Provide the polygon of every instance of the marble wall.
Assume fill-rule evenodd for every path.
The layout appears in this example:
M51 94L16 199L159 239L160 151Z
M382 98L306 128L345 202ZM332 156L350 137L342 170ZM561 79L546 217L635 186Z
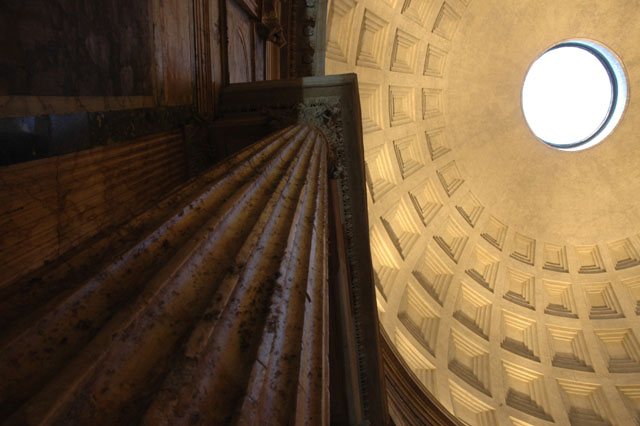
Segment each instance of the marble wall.
M15 95L70 96L139 96L152 94L152 82L151 27L149 21L149 1L105 0L90 2L75 0L35 0L26 2L2 0L0 4L0 73L0 96Z

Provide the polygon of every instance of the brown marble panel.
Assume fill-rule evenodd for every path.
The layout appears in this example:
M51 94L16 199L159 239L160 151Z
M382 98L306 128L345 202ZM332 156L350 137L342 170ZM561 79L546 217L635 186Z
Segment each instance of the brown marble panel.
M227 15L228 43L228 65L229 79L230 83L240 83L253 81L253 64L254 48L252 25L249 15L233 0L226 0Z
M73 0L38 0L22 1L0 0L0 86L0 96L148 96L152 94L151 64L152 56L148 1L108 0L93 1Z
M195 70L193 48L194 44L193 33L192 2L181 0L152 0L154 13L154 34L156 46L156 73L158 81L158 92L160 103L167 105L182 105L192 103L193 97Z
M144 209L150 201L158 198L175 187L186 178L186 166L183 136L181 130L153 135L128 143L115 144L74 153L0 168L0 182L4 190L0 193L0 226L4 231L0 242L0 282L6 285L18 276L49 262L101 231L130 218Z
M120 142L130 141L145 136L180 128L193 120L193 112L190 106L177 106L85 113L40 115L15 118L0 118L0 166L3 166L60 155Z

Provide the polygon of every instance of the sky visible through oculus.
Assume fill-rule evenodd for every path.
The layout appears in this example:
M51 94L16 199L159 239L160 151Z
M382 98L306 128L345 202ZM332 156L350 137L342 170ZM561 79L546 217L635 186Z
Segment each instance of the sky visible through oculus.
M525 79L522 95L523 109L525 117L530 127L537 137L548 143L559 145L567 145L582 141L592 136L601 126L608 115L612 102L613 92L610 78L603 64L590 52L582 48L567 46L550 50L540 57L531 67Z

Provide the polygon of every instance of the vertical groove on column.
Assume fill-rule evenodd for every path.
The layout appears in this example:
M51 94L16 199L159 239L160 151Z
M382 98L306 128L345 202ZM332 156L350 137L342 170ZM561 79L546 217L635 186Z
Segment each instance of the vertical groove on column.
M324 346L324 341L326 330L322 327L328 323L328 316L325 310L327 301L324 299L328 293L328 260L326 256L328 249L327 225L328 219L328 182L319 175L319 189L316 201L316 212L314 221L315 233L309 259L310 272L305 293L304 328L302 339L303 344L301 353L296 408L295 424L325 424L329 421L323 408L328 408L328 403L324 390L328 385L328 379L323 375L329 371L324 357L329 351ZM327 157L323 155L320 170L327 170Z

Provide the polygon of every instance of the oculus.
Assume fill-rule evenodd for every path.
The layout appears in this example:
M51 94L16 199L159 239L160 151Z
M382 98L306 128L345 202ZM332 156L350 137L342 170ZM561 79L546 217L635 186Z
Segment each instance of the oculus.
M613 53L600 44L585 40L573 40L557 44L541 55L531 66L525 78L522 93L522 107L527 124L535 135L549 146L566 151L582 150L596 145L609 135L621 118L627 101L627 82L621 63Z

